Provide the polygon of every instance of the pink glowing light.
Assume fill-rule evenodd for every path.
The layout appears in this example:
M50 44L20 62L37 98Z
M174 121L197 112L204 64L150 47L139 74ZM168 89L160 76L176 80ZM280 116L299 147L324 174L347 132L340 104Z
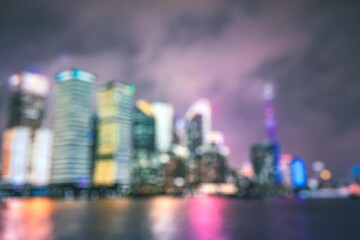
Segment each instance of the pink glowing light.
M221 231L224 223L223 220L224 200L217 197L213 197L205 196L203 197L195 198L191 200L189 208L189 215L191 223L193 227L193 231L194 239L202 240L215 239L224 239L224 235L223 237Z

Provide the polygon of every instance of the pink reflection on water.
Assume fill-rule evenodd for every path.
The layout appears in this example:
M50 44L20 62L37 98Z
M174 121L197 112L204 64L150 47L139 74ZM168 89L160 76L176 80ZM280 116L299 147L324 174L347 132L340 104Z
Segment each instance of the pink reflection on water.
M223 236L223 232L222 231L224 226L223 217L224 201L222 198L216 197L205 196L191 199L189 205L188 211L189 217L193 231L194 239L201 240L222 240L227 238Z
M52 234L53 227L51 218L53 210L50 199L40 198L35 199L13 199L6 201L5 208L1 209L0 222L0 240L19 240L23 239L30 240L40 240L44 239L49 240L53 239Z

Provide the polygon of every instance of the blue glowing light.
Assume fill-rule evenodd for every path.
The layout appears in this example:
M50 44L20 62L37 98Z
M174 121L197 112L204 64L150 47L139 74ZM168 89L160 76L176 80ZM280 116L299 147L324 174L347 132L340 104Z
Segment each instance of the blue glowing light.
M352 174L356 176L360 175L360 166L356 165L354 166L353 166L351 170Z
M305 187L307 183L306 170L305 164L303 160L299 158L294 158L291 163L291 169L292 181L295 188L300 188Z
M79 79L81 75L81 70L79 69L74 69L73 72L73 78L75 79Z
M61 82L63 81L74 80L78 80L90 82L95 81L96 76L91 73L76 68L72 70L68 70L57 73L55 77L56 80Z

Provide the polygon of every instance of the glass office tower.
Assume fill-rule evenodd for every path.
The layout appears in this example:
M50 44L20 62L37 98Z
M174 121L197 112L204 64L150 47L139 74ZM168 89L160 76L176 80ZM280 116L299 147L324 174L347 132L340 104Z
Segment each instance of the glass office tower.
M134 85L117 82L111 82L102 85L97 91L98 103L98 130L97 149L94 176L94 184L100 186L110 186L114 185L127 186L131 183L132 146L133 142L132 137L133 113L133 101L135 90Z
M51 180L52 184L67 184L76 185L82 187L87 186L91 178L90 171L91 171L90 146L92 141L91 136L92 123L91 118L93 89L96 78L94 74L78 69L74 69L60 72L56 75L56 85L53 126L54 130L54 141Z

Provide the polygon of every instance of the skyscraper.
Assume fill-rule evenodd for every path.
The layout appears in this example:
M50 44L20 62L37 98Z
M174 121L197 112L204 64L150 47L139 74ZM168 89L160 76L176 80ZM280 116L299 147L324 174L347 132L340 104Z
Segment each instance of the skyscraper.
M155 121L151 104L147 101L143 100L140 100L136 103L134 115L133 130L133 139L134 157L133 168L132 183L135 188L139 193L143 193L151 191L153 187L157 182L157 174L159 173L158 164L155 160Z
M9 79L10 94L9 111L8 128L20 126L29 127L35 129L40 127L44 116L45 107L45 103L46 97L49 91L49 84L48 80L45 76L28 72L24 72L11 76Z
M271 84L265 84L264 87L263 92L263 96L265 104L264 114L265 118L265 126L268 136L268 140L272 142L276 142L276 129L275 112L273 106L273 102L274 94L273 85Z
M10 98L8 112L8 119L7 128L3 135L2 156L2 175L5 181L11 184L22 185L29 181L28 177L32 169L32 163L31 159L36 156L31 154L31 150L33 138L37 129L41 126L45 110L45 104L49 89L49 84L48 80L45 76L27 72L12 75L9 79L9 96Z
M91 163L90 154L91 136L90 134L92 126L91 118L93 90L96 78L94 74L78 69L73 69L60 72L55 75L56 82L53 126L54 130L54 140L51 182L54 184L73 184L81 187L87 185L91 179L90 172Z
M134 85L114 81L109 83L103 84L98 90L97 94L99 119L98 120L98 135L97 158L95 163L94 180L94 184L108 186L117 185L121 187L125 187L129 185L131 181L132 147L133 142L132 137L133 111L133 101L135 90Z
M272 145L277 146L278 152L280 149L279 144L277 141L276 128L278 127L276 126L275 111L273 106L274 92L274 88L272 84L268 83L264 85L263 92L263 96L265 107L264 111L265 123L265 127L267 134L267 139ZM273 170L274 177L276 184L280 184L282 182L281 177L281 172L279 168L279 164L280 152L279 152L274 156L273 165L274 169Z
M152 108L155 120L155 145L158 152L163 153L169 152L170 148L171 148L173 132L173 116L174 112L173 107L171 104L164 102L153 102L152 104Z
M195 155L196 149L201 146L207 145L208 136L211 130L211 110L209 101L206 99L201 99L192 105L186 113L185 117L186 125L186 142L189 149L192 154Z
M191 184L197 184L200 180L200 168L198 159L200 158L198 151L200 148L204 147L208 144L209 136L211 129L211 113L210 102L206 99L201 99L193 104L188 110L185 115L185 143L188 148L190 153L190 157L187 163L188 171L188 182Z
M150 103L144 100L139 100L136 104L134 115L134 124L133 133L134 137L133 142L135 151L146 151L150 153L155 151L155 121L153 112L152 107Z
M187 146L190 152L194 155L196 154L196 150L203 145L204 141L203 134L203 116L199 114L195 114L192 118L188 120L186 125L187 139L186 137L187 142Z
M279 159L279 147L276 143L266 142L256 144L251 147L250 153L256 179L258 183L272 185L276 183L275 168L277 165L277 159Z

